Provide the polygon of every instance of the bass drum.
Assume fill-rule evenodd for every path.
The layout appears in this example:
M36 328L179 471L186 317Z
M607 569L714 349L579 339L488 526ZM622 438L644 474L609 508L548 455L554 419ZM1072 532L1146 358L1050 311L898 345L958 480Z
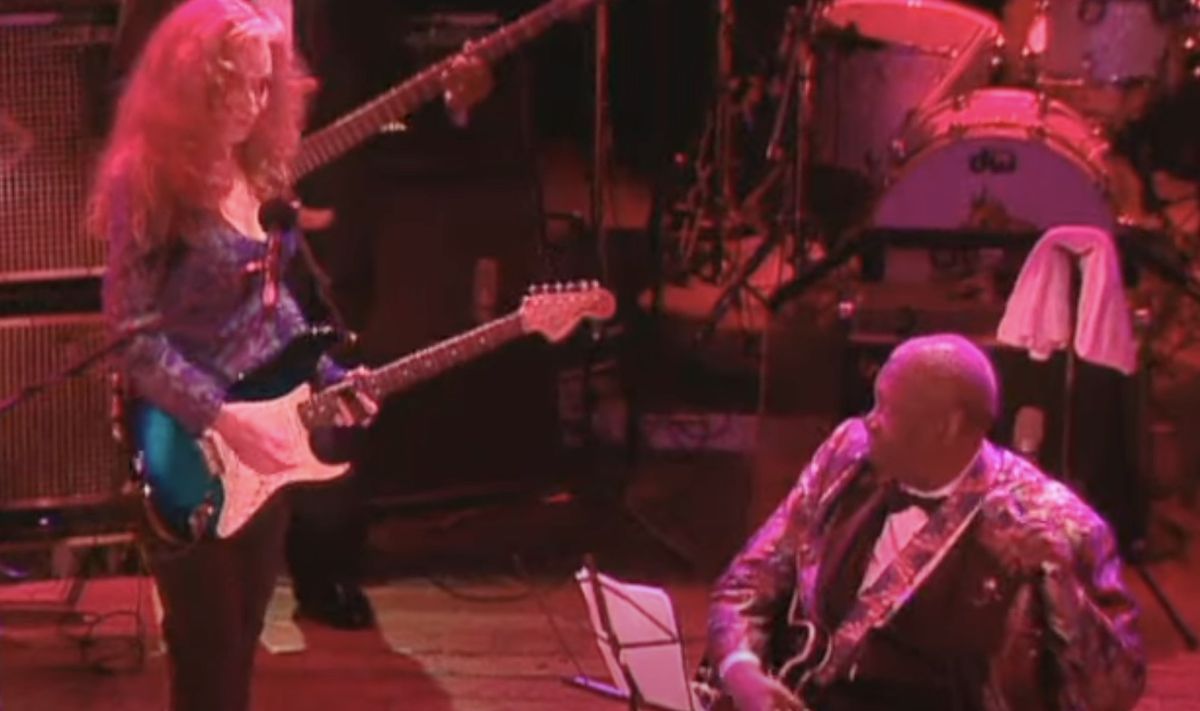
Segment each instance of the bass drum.
M1117 217L1108 195L1107 142L1094 127L1065 104L1025 90L996 88L979 90L944 102L914 119L904 133L899 146L899 159L873 215L876 227L952 229L970 229L993 226L1017 230L1042 229L1065 223L1094 225L1113 231Z
M1060 224L1090 224L1113 232L1117 225L1117 212L1110 197L1109 147L1099 130L1063 103L1026 90L997 88L980 90L944 102L913 118L899 143L899 157L873 215L874 227L885 228L1012 232L1039 231ZM916 255L906 257L909 267L899 268L900 250L891 250L886 264L890 279L917 281L931 277L928 268L912 268Z

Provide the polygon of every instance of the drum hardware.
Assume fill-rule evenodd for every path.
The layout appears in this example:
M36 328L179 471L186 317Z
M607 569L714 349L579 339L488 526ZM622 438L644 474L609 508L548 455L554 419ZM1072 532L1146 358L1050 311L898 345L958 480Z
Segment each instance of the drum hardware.
M769 189L782 185L777 212L774 218L760 222L765 229L761 243L754 251L731 275L697 335L697 341L703 342L712 336L724 315L748 292L760 302L765 303L766 296L749 286L749 279L775 251L791 247L794 253L792 259L802 263L819 248L810 242L811 233L805 213L805 171L808 164L808 118L811 111L809 83L812 73L813 57L809 41L819 3L815 0L810 0L802 5L792 5L787 12L780 53L788 59L783 78L783 89L771 123L772 129L764 154L770 168L762 181L748 196L746 202L758 202Z
M812 216L833 243L859 229L961 229L972 224L972 198L985 194L1004 224L1039 229L1070 221L1114 230L1125 213L1113 193L1107 136L1122 121L1136 115L1137 92L1157 90L1168 66L1181 67L1183 62L1167 55L1195 52L1196 33L1180 34L1177 20L1164 20L1155 0L1035 0L1034 21L1006 37L992 18L948 0L824 0L818 8L806 7L803 40L812 51L813 71L800 71L813 87L810 166L822 172L812 186L822 192L832 183L858 193L830 193ZM788 97L777 110L767 151L768 175L749 193L752 198L783 185L778 140ZM1027 88L985 89L1011 44L1030 79ZM735 302L761 251L732 274L713 268L706 276L729 285L711 315L716 319ZM789 229L768 230L762 250L773 251L782 236L801 234L799 212L794 206ZM827 208L852 217L840 228L828 228ZM724 241L733 228L716 216L716 242ZM746 217L733 211L733 227L756 228L770 221L738 225ZM839 200L863 205L851 212ZM786 213L774 225L789 224Z
M734 126L738 100L744 82L734 76L734 35L736 20L733 0L717 0L715 24L715 60L713 84L713 101L694 155L676 155L674 164L682 171L689 170L692 174L686 191L678 201L663 210L656 228L673 238L669 257L664 253L664 271L668 272L668 279L693 275L710 282L717 282L725 272L727 259L725 244L729 236L745 228L740 212L734 165Z

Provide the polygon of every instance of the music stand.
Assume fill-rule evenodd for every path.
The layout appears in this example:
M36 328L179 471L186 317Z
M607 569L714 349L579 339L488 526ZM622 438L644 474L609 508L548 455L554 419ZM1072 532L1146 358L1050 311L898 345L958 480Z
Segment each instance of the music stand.
M565 683L612 698L628 701L628 709L659 709L663 711L694 711L698 708L684 665L682 641L669 596L661 589L622 583L598 572L592 554L584 555L584 567L575 575L589 611L590 620L600 651L614 683L610 683L582 675L564 678ZM671 668L678 663L677 675Z

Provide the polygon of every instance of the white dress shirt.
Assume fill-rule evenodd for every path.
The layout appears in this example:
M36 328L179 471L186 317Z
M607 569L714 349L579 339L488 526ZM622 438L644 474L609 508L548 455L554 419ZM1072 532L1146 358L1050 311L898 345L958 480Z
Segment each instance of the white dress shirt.
M889 515L872 551L872 555L859 588L860 592L873 584L888 566L928 521L929 517L925 510L916 505ZM947 484L935 490L929 491L918 490L905 485L899 487L904 491L915 498L944 499L955 491L965 476L965 469Z

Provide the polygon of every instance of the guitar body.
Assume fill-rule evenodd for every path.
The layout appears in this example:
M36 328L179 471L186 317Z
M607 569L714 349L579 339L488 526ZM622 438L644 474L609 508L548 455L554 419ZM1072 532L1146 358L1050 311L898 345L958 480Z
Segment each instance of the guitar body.
M307 337L299 339L272 363L234 385L226 396L229 400L247 403L257 421L273 423L273 429L291 439L294 462L285 470L264 475L243 462L217 432L208 431L199 437L191 435L175 417L151 404L139 401L132 411L132 434L139 457L146 503L152 526L167 540L183 543L209 538L225 538L239 531L254 513L279 489L294 482L330 480L345 473L349 467L342 457L319 456L313 446L314 434L301 423L297 410L301 402L308 400L311 390L307 383L324 346L323 338Z

